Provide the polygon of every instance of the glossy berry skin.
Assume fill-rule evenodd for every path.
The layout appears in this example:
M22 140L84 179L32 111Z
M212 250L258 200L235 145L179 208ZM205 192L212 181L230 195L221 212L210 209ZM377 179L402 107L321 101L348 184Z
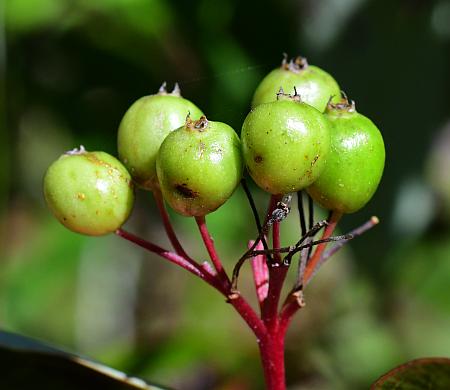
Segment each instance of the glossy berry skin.
M271 102L276 100L278 91L282 88L285 93L292 95L296 93L301 97L302 101L314 107L323 113L331 96L334 96L333 101L338 101L340 97L340 87L331 75L320 68L313 65L308 65L304 58L299 57L288 63L285 60L280 67L270 72L261 82L258 86L254 94L252 102L252 107L258 106L259 104Z
M325 166L330 146L329 124L324 115L308 104L286 99L259 105L250 112L246 118L243 125L241 135L244 159L250 175L259 187L272 194L283 194L298 191L310 185L318 178Z
M120 124L118 132L118 151L120 160L124 163L136 183L142 188L151 190L157 185L156 176L156 158L160 145L169 133L183 125L188 115L197 120L202 114L201 110L188 100L181 97L178 92L168 93L163 89L159 94L143 97L134 102L125 114Z
M157 159L157 172L161 190L165 199L174 210L185 216L203 216L215 210L223 204L232 194L242 178L243 166L240 141L238 136L232 128L224 123L209 121L203 116L199 121L194 122L188 119L185 126L169 134L162 144Z
M352 213L358 211L371 199L377 188L383 173L385 158L385 151L383 139L381 133L371 120L355 111L354 106L344 104L343 106L335 105L329 105L326 115L331 124L331 148L327 165L319 178L307 190L314 200L325 208L343 213Z
M116 231L126 221L132 209L134 198L131 176L119 160L104 152L87 152L83 149L80 151L76 150L63 155L48 168L44 178L44 195L48 206L58 220L69 229L75 232L95 236L102 235Z

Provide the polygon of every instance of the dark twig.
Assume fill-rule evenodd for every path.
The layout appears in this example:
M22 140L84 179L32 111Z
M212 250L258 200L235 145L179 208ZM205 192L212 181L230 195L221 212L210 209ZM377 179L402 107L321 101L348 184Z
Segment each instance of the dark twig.
M254 240L252 245L241 257L236 263L232 273L231 288L232 297L229 298L233 298L239 293L237 289L237 284L240 270L245 261L252 256L253 251L254 251L261 239L264 235L263 231L262 234L259 235L256 240Z
M303 249L300 253L300 257L297 269L297 274L296 283L294 287L294 291L299 291L302 289L302 285L303 275L305 270L306 264L311 254L312 247L306 248L308 249ZM302 236L306 236L306 223L303 204L303 195L302 191L297 193L298 204L298 208L300 219L300 224ZM308 195L307 197L308 201L309 216L309 220L310 230L313 223L314 216L313 215L313 207L312 198ZM307 237L304 243L308 243L312 241L312 237Z
M309 193L307 197L308 199L308 209L309 225L309 229L313 229L312 228L314 225L314 206L313 199L309 195Z
M241 179L241 185L246 195L248 201L250 205L257 227L259 234L262 230L262 226L256 206L255 202L245 179Z
M301 232L301 236L305 236L307 231L306 228L306 222L303 204L303 193L304 192L301 191L297 192L297 202L299 215Z
M234 267L232 275L231 287L232 299L239 293L237 289L237 284L240 270L246 259L252 257L251 254L255 249L259 242L263 240L269 229L274 223L281 220L285 218L285 217L289 211L289 206L278 201L279 198L272 196L271 200L265 220L261 231L251 247L245 252L237 262ZM269 252L267 255L269 263L272 264L273 260ZM279 213L280 208L284 210L284 213ZM268 246L265 250L269 250Z
M240 269L246 260L256 255L263 254L269 256L274 253L285 253L290 252L300 246L305 240L308 237L314 236L320 229L326 225L326 221L321 221L315 225L315 226L293 246L275 249L265 249L261 251L254 251L260 240L260 236L255 240L253 244L241 257L236 264L233 270L232 281L232 290L237 293L237 282L239 274ZM270 224L267 221L262 231L267 230L266 226ZM284 265L288 264L285 258ZM272 221L272 225L273 221L270 217L268 221ZM308 249L311 246L307 246Z
M306 267L306 265L311 257L313 246L309 246L311 247L307 248L300 253L300 259L298 265L296 289L301 291L303 277ZM314 225L314 205L312 197L308 193L307 197L308 203L308 209L309 227L310 231ZM312 240L312 236L309 236L306 241L311 242Z
M308 259L309 259L312 249L312 247L308 247L310 248L304 249L300 252L300 258L298 266L297 276L296 283L294 287L294 291L298 291L302 290L303 286L303 277ZM309 237L306 242L305 244L311 243L312 239L313 238Z
M262 242L264 249L268 250L269 249L265 235L263 231L263 227L261 223L257 209L252 195L245 179L242 179L241 182L242 187L245 193L253 214L257 228L258 232L258 236L257 240ZM258 244L256 242L255 246Z
M313 245L306 246L302 245L308 238L311 238L315 236L323 227L327 226L327 222L326 220L322 220L317 223L309 228L305 235L303 235L300 239L295 245L290 247L291 249L289 254L285 257L284 262L286 264L290 264L291 261L294 254L298 252L299 250L308 248L312 248ZM301 248L298 250L296 249Z
M312 228L314 225L314 203L312 197L308 194L308 207L309 225L309 229L313 229ZM308 262L311 256L312 252L312 248L311 246L308 250L306 262Z
M285 247L270 249L268 251L264 250L254 250L248 257L254 257L254 256L267 254L267 252L272 254L281 253L288 253L293 255L304 249L305 249L321 244L330 242L341 241L347 241L355 237L350 234L345 234L347 235L342 235L329 237L325 239L322 239L296 246L297 245ZM290 263L285 262L285 265L288 265Z

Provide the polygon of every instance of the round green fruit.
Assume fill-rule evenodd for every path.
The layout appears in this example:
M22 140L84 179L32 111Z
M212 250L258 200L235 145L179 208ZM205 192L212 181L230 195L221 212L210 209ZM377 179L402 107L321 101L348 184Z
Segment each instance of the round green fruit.
M131 174L135 182L142 188L151 190L157 185L156 170L156 158L160 145L169 133L183 125L188 115L195 119L203 115L200 109L187 99L182 98L177 85L172 93L167 93L164 83L157 94L143 97L134 102L125 114L120 124L118 132L118 149L119 157Z
M288 62L285 57L280 67L270 72L261 82L258 86L254 94L252 102L252 107L256 107L260 104L275 101L277 98L277 93L281 88L287 93L292 94L299 94L303 102L311 105L323 113L331 96L334 101L338 101L340 97L340 87L331 75L318 67L308 64L305 58L298 57Z
M160 148L157 160L157 173L161 190L165 199L174 210L185 216L203 216L215 210L223 204L232 194L242 178L243 166L240 141L234 130L226 124L219 122L208 121L204 116L197 121L193 121L188 118L185 125L167 136Z
M103 235L115 231L126 221L132 209L134 198L131 177L125 167L114 157L104 152L88 152L81 147L63 155L48 168L44 178L44 195L48 206L58 220L69 229L75 232L95 236Z
M298 101L298 96L293 96L279 94L279 100L259 105L250 112L244 122L241 134L244 160L251 176L259 187L272 194L283 194L298 191L310 185L318 178L325 166L330 146L330 133L329 124L323 114L313 107L305 103Z
M372 121L366 117L356 112L354 102L350 103L344 97L339 104L329 104L325 115L331 123L331 149L328 159L327 165L319 178L306 190L314 200L325 208L343 213L353 213L360 209L371 199L377 188L382 176L385 160L385 148L381 133Z

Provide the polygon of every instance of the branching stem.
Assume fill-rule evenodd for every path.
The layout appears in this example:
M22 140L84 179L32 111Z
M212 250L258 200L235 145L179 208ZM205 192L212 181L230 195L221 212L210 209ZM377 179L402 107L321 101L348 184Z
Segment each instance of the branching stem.
M179 266L205 281L217 289L219 289L218 284L213 275L209 273L198 263L192 260L191 261L173 252L167 250L161 247L122 229L118 229L115 233L116 235L125 239L145 249L150 252L154 253L167 260Z
M193 264L186 259L173 252L167 250L122 229L117 229L115 234L145 249L150 252L154 253L186 270L205 281L220 292L227 297L229 294L229 288L226 288L221 282L216 275L207 272L206 269L196 262ZM241 296L229 302L241 316L255 334L258 339L262 339L267 337L267 332L266 327L253 309Z
M289 265L291 260L287 257L291 257L300 251L304 249L310 248L316 246L320 244L331 242L347 242L355 237L350 233L345 235L333 236L326 239L322 239L313 241L300 245L296 244L291 246L278 248L269 249L267 251L263 249L259 250L257 249L250 253L248 257L252 257L258 255L269 254L273 254L288 253L288 254L283 261L285 265Z
M364 233L378 223L378 219L374 217L348 234L340 236L331 236L342 214L333 211L327 221L314 222L312 198L308 197L308 230L307 228L301 193L297 194L302 237L293 245L281 248L280 231L280 224L290 211L289 205L292 195L272 195L263 226L261 225L255 204L244 180L242 184L253 212L258 231L258 237L249 243L249 248L239 260L234 268L231 282L216 251L213 239L208 230L204 216L195 218L204 244L214 268L208 262L201 264L188 256L176 236L159 190L153 192L167 235L176 252L169 251L122 229L118 229L115 234L179 266L203 280L221 293L240 315L257 337L267 388L271 390L285 390L284 345L285 336L290 322L298 309L304 306L303 295L303 287L308 284L322 264L342 247L349 240ZM261 313L261 318L236 289L239 270L247 258L252 258L251 262L256 291ZM298 280L279 312L279 306L281 291L293 256L301 251L298 273ZM268 247L266 235L272 227L272 250ZM325 252L326 244L331 241L337 242L333 248ZM324 227L322 237L317 240L312 239ZM282 259L280 255L284 253L288 254ZM310 258L313 246L314 252Z

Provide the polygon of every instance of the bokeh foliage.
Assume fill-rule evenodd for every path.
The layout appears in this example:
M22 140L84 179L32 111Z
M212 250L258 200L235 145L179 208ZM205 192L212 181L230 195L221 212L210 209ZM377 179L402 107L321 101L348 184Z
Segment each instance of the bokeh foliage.
M249 331L217 294L179 270L111 236L98 239L79 236L66 231L50 215L43 202L40 185L46 166L62 152L82 144L91 150L101 149L116 155L116 132L120 118L134 99L155 92L163 81L180 83L183 95L195 102L212 119L227 122L239 132L255 87L265 73L278 65L283 52L306 55L310 62L329 70L357 105L358 110L371 118L382 130L388 152L385 174L375 198L363 211L345 218L341 228L344 232L376 213L383 223L355 243L325 267L306 294L307 306L295 321L287 343L288 381L293 388L312 387L316 389L363 388L393 366L418 357L450 355L450 271L449 189L445 182L450 163L435 155L450 154L450 146L438 148L433 141L450 118L448 99L450 59L450 0L424 1L325 0L244 2L236 0L209 1L127 0L7 0L0 3L0 268L0 319L3 328L41 338L85 354L127 372L180 388L261 388L262 380L255 343ZM239 189L229 203L208 218L219 249L229 269L255 231L243 194ZM126 227L167 246L150 194L139 193L135 214ZM191 252L201 258L205 257L193 221L173 215L177 229ZM283 228L287 243L298 235L294 213ZM253 187L262 212L268 197ZM241 281L251 295L249 279Z

